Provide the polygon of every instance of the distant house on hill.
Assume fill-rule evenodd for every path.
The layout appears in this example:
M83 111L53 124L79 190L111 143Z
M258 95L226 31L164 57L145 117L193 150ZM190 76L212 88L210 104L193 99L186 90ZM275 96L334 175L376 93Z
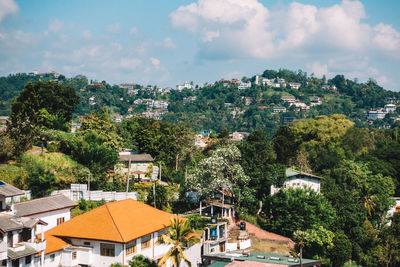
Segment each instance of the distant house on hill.
M281 187L277 187L273 185L271 187L271 195L275 194L276 193L281 189L279 188L308 188L313 190L318 193L320 193L320 182L323 178L320 177L315 175L299 171L297 171L290 169L286 169L286 179Z
M136 179L140 181L148 181L156 179L158 176L158 167L153 165L154 160L150 154L136 154L129 151L124 151L119 153L119 163L116 167L116 171L126 177L130 171L130 177ZM150 172L150 178L145 175Z

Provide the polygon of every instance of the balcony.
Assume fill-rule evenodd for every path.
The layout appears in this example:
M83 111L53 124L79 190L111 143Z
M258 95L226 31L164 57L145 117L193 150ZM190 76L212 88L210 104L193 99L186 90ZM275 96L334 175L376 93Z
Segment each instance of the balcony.
M0 260L8 259L7 258L7 242L5 242L4 240L0 242Z
M34 242L29 243L30 246L39 252L45 250L46 246L46 240L41 241L40 239L35 239Z

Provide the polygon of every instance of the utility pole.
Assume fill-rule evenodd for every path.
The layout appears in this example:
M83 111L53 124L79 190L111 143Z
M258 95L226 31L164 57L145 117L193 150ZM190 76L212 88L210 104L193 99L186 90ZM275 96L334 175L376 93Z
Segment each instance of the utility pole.
M89 170L88 177L88 186L89 200L91 200L90 189L90 182L91 174Z
M156 179L154 179L153 190L154 205L154 208L156 208L156 193L155 189L156 183Z
M130 172L131 162L131 158L129 158L128 167L128 173L127 180L126 193L128 193L129 189Z

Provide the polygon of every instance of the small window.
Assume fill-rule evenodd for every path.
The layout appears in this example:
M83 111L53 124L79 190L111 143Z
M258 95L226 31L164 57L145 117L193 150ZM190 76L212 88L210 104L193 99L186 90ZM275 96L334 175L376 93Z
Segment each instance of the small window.
M75 251L76 252L72 252L72 260L78 259L77 258L77 252Z
M50 256L50 260L52 263L55 259L55 254L51 254Z
M148 248L152 247L151 246L151 235L148 235L141 238L141 248L142 250Z
M91 244L91 243L86 241L85 243L84 241L84 246L90 246Z
M136 253L136 240L131 242L127 245L126 250L126 255L128 256Z
M166 229L164 229L158 232L157 242L158 241L162 240L161 239L161 236L166 233Z
M101 256L115 257L115 246L114 244L100 243L100 250Z
M59 225L63 223L64 223L65 219L64 217L59 217L61 218L57 218L57 225Z
M27 256L25 258L25 265L26 265L30 264L32 259L31 256L31 255Z

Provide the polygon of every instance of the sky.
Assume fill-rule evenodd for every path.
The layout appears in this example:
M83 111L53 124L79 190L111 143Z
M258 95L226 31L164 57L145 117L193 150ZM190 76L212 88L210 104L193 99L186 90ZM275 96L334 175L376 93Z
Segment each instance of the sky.
M284 68L296 71L300 69L316 76L331 78L338 74L343 74L348 78L363 81L373 78L386 89L400 91L400 0L377 1L373 0L356 1L308 0L291 1L281 0L125 0L114 1L88 0L59 1L55 0L0 0L0 76L22 72L45 72L53 70L70 77L81 74L91 79L117 84L124 82L175 87L176 84L192 81L196 84L231 78L251 77L266 70Z

